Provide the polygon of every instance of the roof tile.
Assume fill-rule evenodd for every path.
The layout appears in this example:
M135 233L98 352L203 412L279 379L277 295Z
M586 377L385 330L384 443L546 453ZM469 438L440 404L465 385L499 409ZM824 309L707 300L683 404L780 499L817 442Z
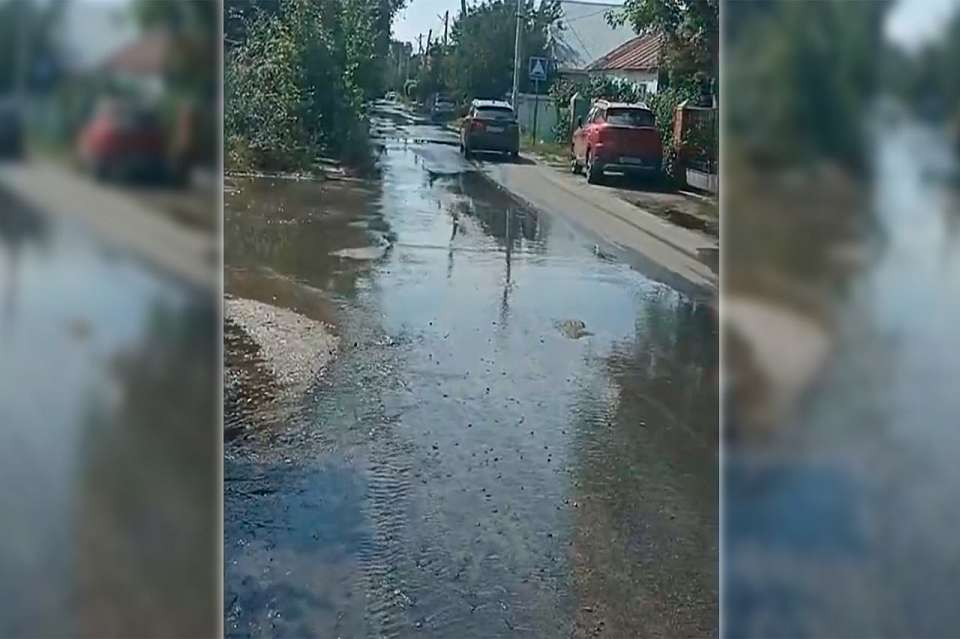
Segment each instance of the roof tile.
M587 70L626 70L649 71L656 70L659 66L662 41L662 36L658 34L648 34L638 36L621 45L595 61L588 66Z

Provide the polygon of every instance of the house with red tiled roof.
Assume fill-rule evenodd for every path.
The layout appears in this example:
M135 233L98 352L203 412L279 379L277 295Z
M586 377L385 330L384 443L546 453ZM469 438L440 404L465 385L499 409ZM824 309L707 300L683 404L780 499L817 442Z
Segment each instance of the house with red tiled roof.
M561 18L549 27L549 37L548 48L560 75L582 75L585 68L606 53L630 40L636 35L631 26L625 24L616 26L610 24L607 17L623 8L621 4L586 2L579 0L560 0Z
M645 34L633 38L615 48L586 66L585 70L590 77L611 77L629 81L644 87L649 95L657 92L662 46L662 36L658 34Z
M156 97L162 94L165 88L167 75L173 56L175 43L172 35L168 30L158 29L143 33L107 57L101 65L101 70L111 76L117 81L136 88L145 97Z

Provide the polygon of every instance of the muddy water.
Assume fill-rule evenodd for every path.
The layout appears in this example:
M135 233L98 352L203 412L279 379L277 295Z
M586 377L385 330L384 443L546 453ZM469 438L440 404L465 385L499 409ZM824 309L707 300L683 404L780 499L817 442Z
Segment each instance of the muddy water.
M382 147L378 176L363 183L297 183L236 181L228 185L225 246L227 292L333 320L342 346L337 358L310 388L293 398L277 392L226 407L237 434L225 449L225 626L231 636L458 637L708 636L717 634L717 332L708 309L634 270L598 257L595 240L550 217L523 208L461 160L449 134L395 112L376 121ZM246 393L275 382L251 375ZM245 361L256 363L256 348L247 346Z
M912 122L887 122L876 137L871 216L878 233L872 240L877 257L855 278L838 314L836 342L825 371L796 419L761 450L729 448L725 451L725 635L733 637L898 636L952 636L960 623L960 612L955 603L960 555L956 541L960 518L956 505L960 447L956 429L960 405L957 394L960 305L955 294L960 283L960 245L956 229L960 217L957 158L942 132Z

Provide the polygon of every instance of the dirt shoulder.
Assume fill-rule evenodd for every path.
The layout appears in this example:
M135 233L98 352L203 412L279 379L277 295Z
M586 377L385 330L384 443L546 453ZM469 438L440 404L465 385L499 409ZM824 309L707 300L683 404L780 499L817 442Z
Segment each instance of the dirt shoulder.
M700 232L715 238L719 236L719 204L716 197L691 191L676 190L656 181L650 180L641 181L613 176L607 176L607 183L603 186L614 195L648 213L681 227ZM540 165L565 174L570 172L570 156L568 147L557 143L544 143L533 147L528 144L522 148L525 156Z
M624 261L647 271L657 271L656 275L674 285L679 283L708 297L714 296L718 286L719 248L717 238L706 233L679 226L625 199L621 188L585 184L583 178L538 162L524 154L519 162L478 161L480 170L491 180L533 208L552 214L562 215L578 226L598 236L619 250ZM667 196L674 198L693 199L677 194L654 194L644 197Z
M104 242L135 255L167 273L206 289L216 290L220 277L218 239L211 229L203 231L174 220L150 204L119 189L106 187L52 162L38 160L0 166L0 185L28 204L53 215L72 218L91 228Z

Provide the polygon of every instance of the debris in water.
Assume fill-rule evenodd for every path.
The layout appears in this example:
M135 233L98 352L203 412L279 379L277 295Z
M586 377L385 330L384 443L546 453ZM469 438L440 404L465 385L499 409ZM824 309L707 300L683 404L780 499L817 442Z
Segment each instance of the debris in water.
M557 323L558 330L565 336L571 339L578 339L582 337L592 335L592 333L586 330L586 324L581 320L576 320L568 319Z

